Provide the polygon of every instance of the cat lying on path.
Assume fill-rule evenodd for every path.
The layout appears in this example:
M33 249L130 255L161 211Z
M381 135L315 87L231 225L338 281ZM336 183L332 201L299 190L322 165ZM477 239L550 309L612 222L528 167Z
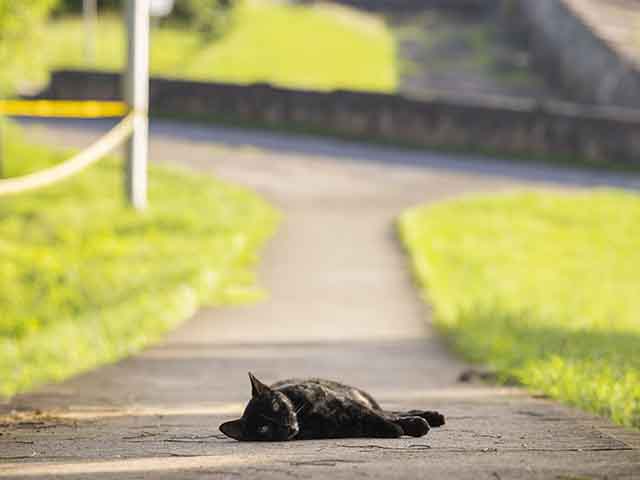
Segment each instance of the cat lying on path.
M352 437L397 438L403 435L418 437L427 434L430 428L444 425L445 421L443 414L432 411L413 410L406 412L384 411L371 395L360 389L332 381L315 378L302 380L294 379L277 382L270 386L262 383L249 372L252 388L252 397L240 419L224 423L219 427L221 432L234 439L244 441L282 441L299 439L346 438Z

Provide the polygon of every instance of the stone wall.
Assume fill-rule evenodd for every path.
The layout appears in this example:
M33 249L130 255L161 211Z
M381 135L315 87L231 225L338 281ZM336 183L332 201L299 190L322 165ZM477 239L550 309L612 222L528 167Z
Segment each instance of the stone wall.
M150 85L150 110L153 115L177 116L287 129L310 131L340 136L426 147L441 147L513 154L578 157L596 162L608 161L640 165L640 112L618 109L591 107L560 103L537 103L533 101L483 97L454 98L443 96L417 100L398 95L346 91L320 92L278 88L266 84L240 85L183 81L153 78ZM74 71L60 71L54 73L47 91L42 92L41 97L63 99L120 99L120 77L115 74Z
M578 2L574 0L518 0L518 15L528 33L530 48L538 69L552 82L563 89L568 97L580 102L593 104L622 106L628 108L640 108L640 66L631 60L604 38L596 24L587 23L584 9L589 7L588 2ZM607 17L600 19L603 24L608 21Z

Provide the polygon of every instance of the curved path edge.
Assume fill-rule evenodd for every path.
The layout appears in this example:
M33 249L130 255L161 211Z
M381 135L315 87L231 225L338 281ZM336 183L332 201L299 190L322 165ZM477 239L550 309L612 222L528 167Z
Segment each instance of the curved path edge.
M640 433L613 426L609 422L516 389L457 383L457 375L468 366L452 355L430 326L428 308L421 303L393 228L393 220L405 207L458 195L521 188L640 187L640 177L558 169L368 146L323 139L154 121L150 154L155 161L179 163L254 188L285 212L285 221L275 240L267 247L259 278L271 293L269 301L249 306L202 310L159 345L118 363L18 397L1 406L0 477L65 478L293 478L521 478L631 478L640 475ZM247 370L268 382L291 376L323 376L339 379L370 391L386 408L434 408L446 413L449 424L422 438L311 441L274 444L237 443L218 434L218 424L239 414L249 394ZM29 130L65 147L87 144L106 123L26 122Z

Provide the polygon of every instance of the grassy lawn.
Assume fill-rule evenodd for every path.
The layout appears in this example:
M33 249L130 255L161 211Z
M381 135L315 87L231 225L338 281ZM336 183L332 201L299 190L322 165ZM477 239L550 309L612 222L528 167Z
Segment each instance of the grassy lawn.
M515 378L527 386L574 405L610 417L617 423L640 427L640 235L640 197L618 191L598 190L579 193L526 192L482 197L470 197L406 211L399 220L400 234L411 256L414 272L427 300L434 305L436 324L447 336L456 349L469 359L495 368L503 379Z
M285 86L319 89L349 88L362 90L391 91L396 86L395 45L392 35L381 19L349 8L325 5L313 6L295 6L267 0L246 0L235 9L232 31L218 41L205 41L197 33L180 26L163 26L153 30L151 44L151 70L153 74L173 77L243 83L268 82ZM83 26L80 18L65 18L49 24L46 33L46 55L52 68L71 67L86 67L83 57ZM124 56L124 37L122 20L114 16L102 16L99 23L96 68L109 70L122 69Z
M0 397L26 390L46 381L59 380L102 363L114 361L160 338L162 334L192 314L199 305L247 301L257 298L261 292L256 288L251 267L255 264L260 247L275 229L278 214L252 192L222 183L210 177L164 167L151 167L150 172L150 209L141 215L123 206L120 161L109 159L91 167L74 178L39 192L4 198L0 202L0 382ZM63 160L61 153L28 144L17 129L11 128L6 145L6 174L16 175Z

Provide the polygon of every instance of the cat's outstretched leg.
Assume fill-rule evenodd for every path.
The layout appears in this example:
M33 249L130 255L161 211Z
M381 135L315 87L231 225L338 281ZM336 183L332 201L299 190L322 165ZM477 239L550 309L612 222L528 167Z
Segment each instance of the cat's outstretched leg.
M364 437L383 438L398 438L405 434L404 428L395 421L386 418L376 412L370 411L364 420Z
M420 417L427 421L430 427L439 427L445 424L445 416L436 411L415 410L411 410L406 412L397 411L389 412L389 414L402 418Z
M386 412L381 413L370 411L370 415L368 419L370 425L374 426L373 432L373 436L385 438L396 438L405 435L416 437L420 437L426 435L430 429L428 422L423 418L419 416L407 416L404 411L402 416L390 414Z

